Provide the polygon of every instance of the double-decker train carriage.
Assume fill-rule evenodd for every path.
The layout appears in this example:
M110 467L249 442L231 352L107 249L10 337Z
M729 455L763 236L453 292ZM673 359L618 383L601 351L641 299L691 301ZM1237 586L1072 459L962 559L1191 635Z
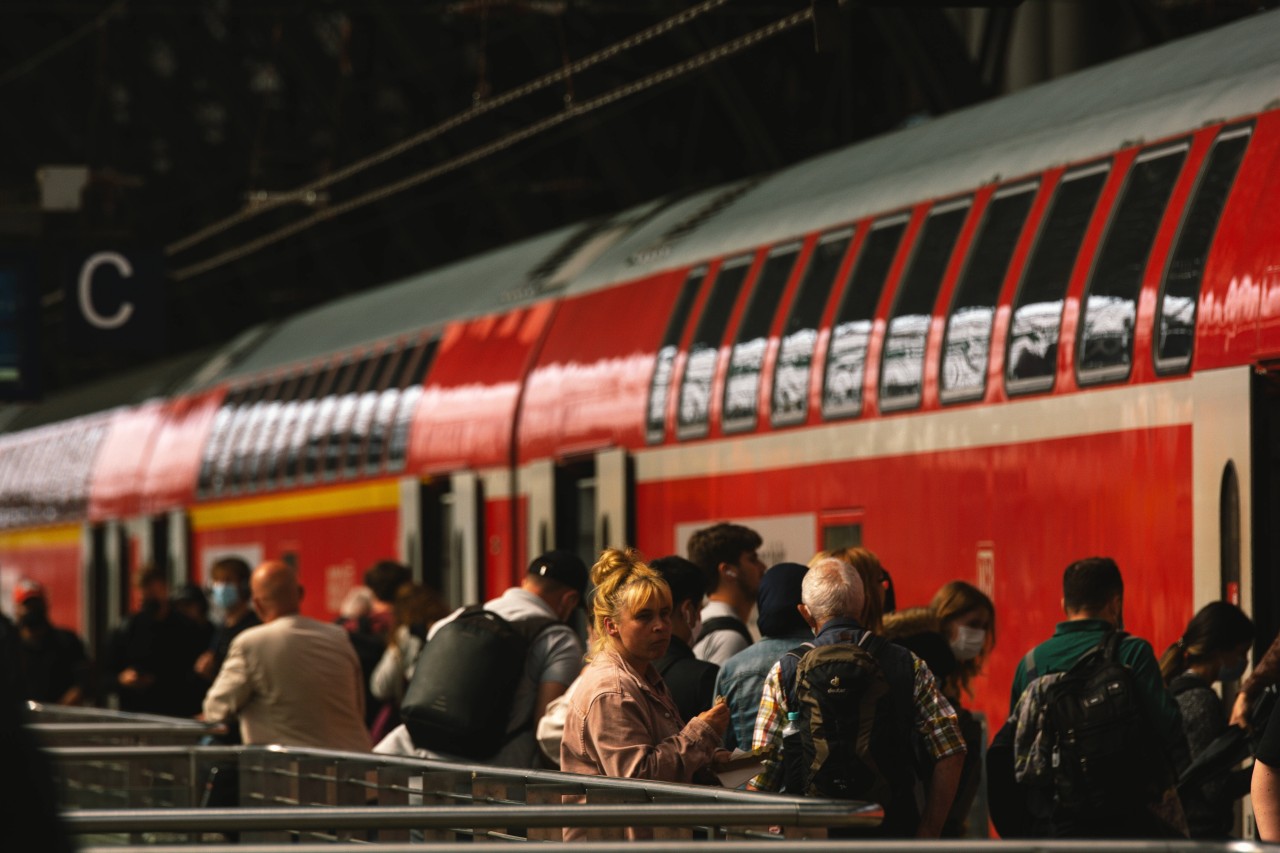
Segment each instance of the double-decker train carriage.
M0 484L6 529L0 536L0 583L33 576L55 589L54 618L99 637L127 605L127 577L148 560L199 580L217 555L283 556L300 564L309 614L329 618L367 565L398 554L456 604L495 594L516 580L529 557L549 547L573 548L589 559L603 546L632 542L652 556L681 551L691 529L728 518L760 530L765 561L806 560L816 549L861 542L876 551L893 574L900 604L925 603L944 581L965 578L992 594L998 610L999 641L974 698L977 709L1002 716L1016 660L1057 621L1062 567L1087 554L1115 556L1127 578L1126 627L1161 646L1175 638L1198 604L1223 596L1253 610L1266 640L1277 630L1276 531L1280 413L1274 370L1280 347L1280 14L1267 14L939 118L766 175L650 204L516 244L255 330L195 366L170 365L165 394L67 416L55 400L18 413L0 444Z

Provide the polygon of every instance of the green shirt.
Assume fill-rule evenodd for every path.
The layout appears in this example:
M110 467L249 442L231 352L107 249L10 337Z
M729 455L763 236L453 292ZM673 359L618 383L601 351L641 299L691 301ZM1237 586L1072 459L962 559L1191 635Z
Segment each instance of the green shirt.
M1185 753L1186 747L1179 707L1165 686L1151 645L1140 637L1126 636L1121 642L1117 654L1119 661L1131 669L1142 701L1144 717L1153 724L1164 746L1174 754ZM1098 645L1113 626L1104 620L1083 619L1058 623L1053 636L1034 648L1035 676L1066 671L1086 652ZM1028 683L1027 661L1025 656L1016 669L1012 687L1010 709L1011 714Z

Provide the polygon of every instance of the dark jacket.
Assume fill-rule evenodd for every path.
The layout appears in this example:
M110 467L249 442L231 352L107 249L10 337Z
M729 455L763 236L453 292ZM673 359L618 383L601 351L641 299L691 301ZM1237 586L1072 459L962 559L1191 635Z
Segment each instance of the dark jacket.
M684 721L687 722L712 706L715 696L715 684L719 669L717 665L696 659L689 645L673 635L667 653L654 664L669 690Z

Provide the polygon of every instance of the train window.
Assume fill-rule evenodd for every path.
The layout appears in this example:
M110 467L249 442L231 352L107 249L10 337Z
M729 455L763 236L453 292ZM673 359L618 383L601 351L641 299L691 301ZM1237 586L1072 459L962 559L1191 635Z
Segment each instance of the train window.
M223 444L228 437L227 433L238 406L245 396L247 389L242 388L229 391L225 397L216 414L203 450L202 460L197 482L197 490L200 495L207 495L212 491L214 469Z
M265 384L256 384L249 389L242 404L236 408L227 431L227 436L215 461L213 477L213 488L215 493L223 493L229 491L235 486L236 462L239 455L243 453L243 442L251 424L258 412L262 401L269 387Z
M254 444L251 457L248 461L246 477L246 484L258 487L262 485L270 456L279 432L286 408L295 400L304 375L298 372L286 378L280 385L277 394L268 408Z
M889 272L908 224L909 216L902 214L873 223L847 286L833 324L824 379L823 414L825 418L851 417L861 413L866 355L875 314Z
M289 443L284 463L284 481L286 485L294 483L301 473L312 426L322 402L331 391L335 379L341 368L337 361L319 369L316 379L307 398L302 401L298 409L297 418Z
M1207 157L1177 237L1165 274L1158 312L1159 326L1155 342L1157 369L1164 373L1184 372L1189 369L1194 340L1196 312L1203 273L1218 224L1252 133L1252 124L1229 126L1223 129L1215 141Z
M314 370L300 375L298 384L291 398L285 402L280 414L279 423L263 464L264 468L264 487L270 488L275 486L282 473L283 462L291 445L303 403L313 396L321 374Z
M387 385L380 394L368 430L368 438L363 453L365 473L374 473L382 463L384 453L387 447L387 441L392 429L403 388L409 381L418 359L424 348L413 343L400 349L387 377Z
M677 415L677 436L682 439L704 436L708 430L710 395L720 348L729 319L751 265L752 256L748 255L726 261L716 278L691 342L684 372Z
M347 444L351 437L361 392L373 383L378 359L376 355L369 355L358 364L351 375L351 384L337 400L333 412L333 416L325 443L324 460L324 473L327 480L336 476L344 461Z
M1133 356L1134 331L1138 296L1156 234L1189 150L1189 141L1184 141L1141 152L1134 161L1103 238L1087 288L1080 324L1080 341L1078 349L1078 373L1082 382L1112 381L1128 377Z
M772 421L775 426L805 422L808 411L808 389L812 360L823 310L834 287L836 276L854 232L851 227L822 235L815 247L784 326L774 376L772 395Z
M971 251L954 295L944 339L940 397L945 402L977 399L983 395L995 308L1013 253L1026 221L1039 184L1032 182L1002 188L995 193L985 212Z
M1065 173L1055 191L1021 280L1011 319L1006 362L1006 387L1012 393L1046 390L1053 387L1062 311L1071 274L1086 230L1110 170L1110 161L1090 164Z
M388 348L379 358L373 369L371 380L359 397L356 409L351 422L344 461L347 476L353 476L358 472L361 460L364 456L372 422L380 400L390 384L398 365L403 356L403 349L399 348L394 349Z
M881 409L901 409L918 405L921 397L925 348L932 314L944 274L973 200L966 198L938 204L929 214L911 260L901 282L888 323L883 353L880 391Z
M417 357L405 378L406 383L400 396L390 436L387 465L390 470L400 470L404 465L406 460L413 417L424 390L423 385L436 351L437 341L433 339L426 342L419 350Z
M309 429L303 460L303 468L304 482L310 482L320 473L323 463L323 454L327 445L335 414L342 398L349 390L357 374L358 364L348 358L342 363L326 395L319 402Z
M755 428L757 418L760 378L771 325L800 249L800 242L772 249L753 288L750 300L738 330L730 359L723 397L722 426L726 431L737 431Z
M655 359L655 365L650 388L646 434L649 443L661 443L665 436L665 424L668 395L681 336L687 324L696 295L706 278L707 270L705 266L691 271L684 282Z
M260 386L262 392L245 417L232 454L228 482L234 491L245 487L251 468L254 448L272 405L281 389L282 382L270 381Z

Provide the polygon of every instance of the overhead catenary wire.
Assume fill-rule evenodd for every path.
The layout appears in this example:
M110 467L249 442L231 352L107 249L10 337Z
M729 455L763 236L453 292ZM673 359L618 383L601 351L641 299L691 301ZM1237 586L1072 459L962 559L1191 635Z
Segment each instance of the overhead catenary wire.
M272 193L267 199L196 231L167 245L164 250L166 255L171 257L223 233L236 226L270 210L290 204L403 154L504 106L568 79L574 75L609 60L687 24L696 18L727 4L731 0L706 0L625 39L498 96L481 100L466 110L388 147L290 191Z
M241 259L323 222L384 199L479 161L571 120L702 68L740 52L803 23L812 18L812 9L806 8L738 38L677 64L579 104L575 104L556 114L439 164L342 202L198 262L173 271L172 279L183 281Z
M37 68L103 27L114 17L123 12L129 4L129 0L118 0L93 17L93 19L66 36L50 45L17 65L0 74L0 87L29 74Z

